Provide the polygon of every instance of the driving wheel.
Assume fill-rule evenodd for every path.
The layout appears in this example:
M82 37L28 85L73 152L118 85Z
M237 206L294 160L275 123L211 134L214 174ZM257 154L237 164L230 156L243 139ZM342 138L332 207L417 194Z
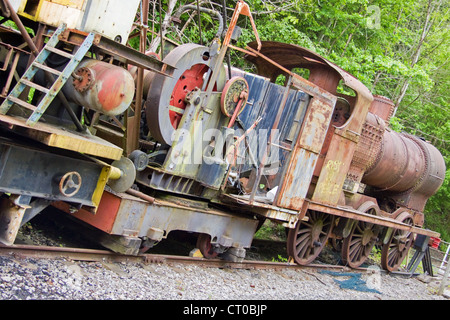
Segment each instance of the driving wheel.
M388 242L383 245L381 255L381 264L384 269L391 272L397 270L407 255L411 246L413 242L413 233L409 231L405 230L395 229ZM411 214L406 211L402 211L395 219L399 221L412 226L413 224L413 218Z
M312 262L319 255L326 243L330 235L334 222L334 216L326 213L310 210L305 215L308 219L308 221L298 221L294 229L289 229L287 244L288 255L293 258L297 264L306 265Z
M351 232L343 241L341 254L343 262L352 268L356 268L365 262L371 253L372 249L377 241L380 228L376 225L372 223L361 221L355 221ZM357 210L368 214L377 215L378 210L378 206L371 202L369 202L364 204Z

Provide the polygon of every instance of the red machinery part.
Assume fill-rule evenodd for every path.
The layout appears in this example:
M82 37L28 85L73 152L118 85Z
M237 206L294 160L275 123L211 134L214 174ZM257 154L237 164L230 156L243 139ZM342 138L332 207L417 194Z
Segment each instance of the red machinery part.
M429 247L430 246L435 249L439 249L438 248L440 244L441 240L442 239L434 237L430 237L429 243Z
M108 115L117 115L122 113L131 105L135 90L135 85L132 75L125 69L114 65L99 61L90 59L86 59L80 63L75 73L75 77L70 77L63 89L69 100L85 107L102 113Z
M169 116L171 124L174 129L177 129L187 104L185 100L187 94L196 88L201 88L204 81L204 76L209 69L209 66L204 64L195 64L189 69L185 71L178 80L175 86L171 96L169 104L174 108L169 109Z
M369 109L369 112L374 114L378 116L383 119L386 123L389 123L389 121L394 111L395 105L389 98L377 95L374 95L374 100L373 100Z
M164 62L175 67L172 74L168 77L160 74L155 74L149 86L146 102L145 101L147 123L152 137L159 142L170 145L172 144L173 134L179 126L186 107L185 97L190 92L196 88L201 90L208 83L214 60L209 48L194 44L184 44L174 49L165 57ZM224 87L226 79L225 70L223 66L218 70L214 71L219 73L213 90L221 92Z

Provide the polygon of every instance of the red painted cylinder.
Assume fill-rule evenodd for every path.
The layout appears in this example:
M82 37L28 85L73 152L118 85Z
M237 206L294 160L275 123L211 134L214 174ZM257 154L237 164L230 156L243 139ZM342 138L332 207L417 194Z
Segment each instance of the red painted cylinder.
M123 113L131 104L135 91L135 84L132 76L126 69L110 64L96 60L86 59L81 62L74 73L76 77L70 77L63 89L68 99L87 108L100 112L107 115L117 115Z

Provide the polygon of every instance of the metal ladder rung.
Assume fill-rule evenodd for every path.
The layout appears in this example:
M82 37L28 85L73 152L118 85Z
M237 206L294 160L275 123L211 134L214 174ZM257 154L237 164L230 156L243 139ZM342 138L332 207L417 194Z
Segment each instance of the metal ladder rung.
M46 88L35 83L25 79L21 79L20 81L24 84L28 86L36 89L40 91L45 93L49 93L50 91L50 89Z
M18 98L12 96L8 96L7 99L23 107L32 111L35 111L36 109L36 107L35 106L28 103Z
M34 66L45 71L51 72L52 73L58 76L62 74L62 72L49 67L44 65L37 62L33 62L33 66Z
M44 49L59 55L70 59L74 57L74 55L64 51L56 48L54 47L49 46L45 46Z

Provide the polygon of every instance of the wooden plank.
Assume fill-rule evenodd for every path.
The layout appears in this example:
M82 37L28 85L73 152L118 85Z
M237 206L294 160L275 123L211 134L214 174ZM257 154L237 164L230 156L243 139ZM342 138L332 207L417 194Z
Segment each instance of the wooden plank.
M37 122L33 127L26 126L26 119L20 117L5 115L0 115L0 124L4 124L13 130L28 137L45 144L49 146L82 153L114 160L119 160L124 150L98 137L82 133L67 130L66 128L56 126L41 122Z

